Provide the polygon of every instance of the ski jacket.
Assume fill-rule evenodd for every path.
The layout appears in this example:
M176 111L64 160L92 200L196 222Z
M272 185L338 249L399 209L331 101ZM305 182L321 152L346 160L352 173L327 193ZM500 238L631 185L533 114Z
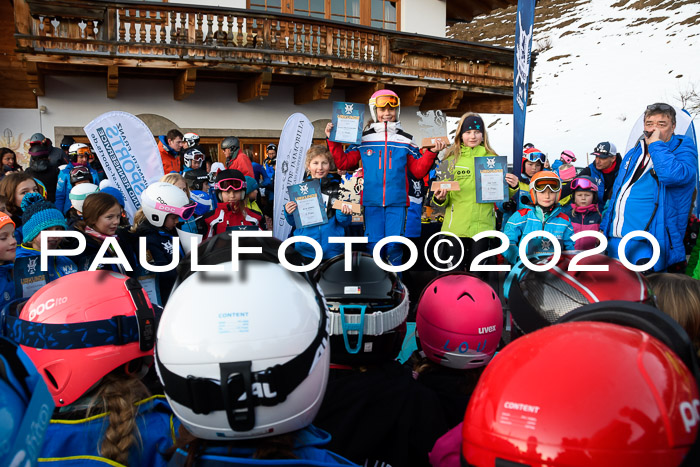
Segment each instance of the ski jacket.
M40 455L41 463L55 463L62 466L122 465L100 456L99 450L109 418L108 412L81 419L60 419L54 418L50 421ZM136 419L139 435L131 447L129 454L129 465L155 467L167 465L163 455L168 448L174 443L176 430L180 423L174 417L168 404L163 396L153 396L137 403L138 409Z
M97 270L110 270L131 277L138 268L137 258L134 248L134 241L132 236L125 228L119 227L116 234L117 242L133 271L128 271L120 265L114 264L104 264L99 266ZM79 271L87 271L95 258L103 242L91 235L87 234L81 230L75 229L85 237L86 243L84 251L78 255L71 257L77 266ZM116 258L116 253L110 247L105 253L106 257ZM77 240L69 239L73 241L67 247L77 248Z
M296 436L293 453L298 458L277 460L263 459L253 459L256 449L242 446L241 443L218 447L206 447L199 455L195 465L202 467L213 467L234 465L251 467L276 465L281 466L336 466L340 465L357 466L343 457L323 448L330 440L330 435L324 431L310 424L309 426L296 432ZM169 467L179 467L184 466L187 455L186 451L178 449L168 464Z
M574 233L578 233L582 231L599 231L602 218L601 214L597 209L591 212L577 212L574 206L571 204L571 211L569 215L570 220ZM586 250L594 248L597 242L595 238L591 237L578 239L575 243L575 250Z
M78 272L78 269L76 265L69 257L63 256L51 256L49 259L49 267L47 272L48 282L72 273ZM33 257L40 257L41 252L25 244L17 246L16 254L16 258ZM52 258L56 258L54 262L51 261Z
M344 244L328 242L329 237L341 237L345 236L345 228L351 224L352 215L343 214L340 210L333 209L332 205L335 200L339 199L339 183L338 179L331 175L329 175L320 180L322 194L326 203L326 209L328 222L317 226L296 228L294 229L293 236L307 236L314 239L321 245L323 252L323 259L328 259L343 253ZM308 258L313 258L316 256L315 251L311 245L305 242L299 242L295 244L295 248L299 253ZM288 214L285 209L284 213L287 223L294 227L295 225L293 214ZM305 180L313 180L310 176Z
M657 141L650 144L648 148L650 162L643 166L642 143L638 144L626 154L614 185L610 202L603 216L601 230L610 239L608 253L617 259L617 248L622 237L635 230L644 230L652 234L660 244L661 256L653 267L653 271L662 271L671 265L685 260L685 249L683 241L693 198L692 194L697 182L698 162L698 153L692 139L673 134L669 142ZM633 263L639 258L651 258L651 251L647 241L638 237L631 240L629 260ZM641 172L641 176L634 181L634 172Z
M179 173L181 170L181 163L179 153L172 148L167 143L166 136L162 135L158 137L158 147L163 167L164 174L175 172Z
M426 149L422 154L412 140L412 136L402 130L399 122L380 122L372 124L363 134L360 145L351 145L345 153L340 143L328 140L328 146L338 170L355 170L361 159L364 172L364 186L362 204L366 206L400 206L407 207L409 203L407 184L407 174L408 170L417 178L423 178L430 169L437 154Z
M483 157L488 155L484 146L480 145L473 148L462 145L453 169L451 168L454 180L459 182L460 191L448 191L446 199L441 203L434 199L436 205L446 207L445 217L441 230L453 233L460 237L472 237L483 231L495 229L496 221L493 203L477 203L476 194L475 157Z
M517 211L512 215L504 228L504 232L511 242L504 256L511 264L515 264L519 258L519 244L522 238L531 232L544 230L554 235L559 241L564 251L576 249L574 243L571 239L573 229L568 216L561 211L561 207L557 206L545 219L540 206L529 208L524 208ZM550 240L545 237L536 237L529 241L527 252L528 256L536 254L551 254L555 251Z
M15 298L15 288L13 272L14 263L0 264L0 307L4 308L5 305Z
M255 176L252 163L249 157L243 152L239 150L239 153L229 161L227 161L226 168L240 171L244 175L249 177L254 178Z
M232 211L230 203L219 203L216 208L213 214L205 219L208 229L204 239L207 239L226 231L231 227L236 228L248 226L259 227L262 219L259 214L246 208L236 211Z
M184 252L181 245L178 251L174 251L173 234L162 228L158 228L145 221L137 227L132 237L134 251L139 252L140 237L146 237L146 249L145 258L149 264L160 266L169 265L173 260L173 256L177 256L176 264L179 264L180 259L184 257ZM161 305L165 305L177 277L177 270L174 268L169 271L147 274L155 274L157 279L160 295Z

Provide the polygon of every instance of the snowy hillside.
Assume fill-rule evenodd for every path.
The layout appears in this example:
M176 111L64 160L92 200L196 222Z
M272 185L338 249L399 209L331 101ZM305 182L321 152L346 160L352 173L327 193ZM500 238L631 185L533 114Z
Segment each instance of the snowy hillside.
M598 142L611 140L622 154L633 125L647 104L662 101L681 107L681 95L693 90L700 96L700 2L695 0L580 0L565 2L540 0L536 12L533 50L539 50L531 84L532 98L527 115L525 141L533 143L554 161L564 148L572 150L578 157L577 165L586 165L586 152L590 153ZM456 25L448 32L456 38L512 47L515 16L515 9L498 10L489 17L476 18L472 23ZM510 156L512 149L512 116L485 115L489 136L495 151ZM696 128L700 129L700 109L696 109L694 113Z

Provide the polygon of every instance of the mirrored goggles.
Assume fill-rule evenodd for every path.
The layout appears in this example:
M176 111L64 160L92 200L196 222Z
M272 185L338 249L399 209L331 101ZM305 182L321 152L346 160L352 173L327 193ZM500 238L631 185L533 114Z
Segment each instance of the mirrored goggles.
M400 103L398 96L386 95L382 95L375 98L375 106L381 108L389 106L394 108L399 107Z
M544 192L548 187L552 192L556 193L560 191L562 187L560 180L548 179L537 180L534 184L534 190L539 193Z
M246 187L246 181L239 179L224 179L214 184L214 189L221 191L235 190L234 191L244 190Z
M590 180L583 178L577 178L572 181L570 185L573 190L579 189L586 190L590 189L595 187L597 190L597 186L594 185Z
M546 155L544 153L540 152L531 152L529 153L524 153L523 156L524 159L530 162L541 162L543 165L546 159Z
M75 166L72 170L71 168L70 174L71 176L75 176L79 174L83 174L86 175L90 174L90 169L86 166Z
M195 153L191 155L190 154L189 158L195 161L200 161L198 162L204 161L205 157L206 156L202 153Z
M191 202L186 205L182 207L171 206L157 202L156 201L155 206L157 210L170 213L175 214L182 218L182 219L187 220L193 216L197 204L195 202Z

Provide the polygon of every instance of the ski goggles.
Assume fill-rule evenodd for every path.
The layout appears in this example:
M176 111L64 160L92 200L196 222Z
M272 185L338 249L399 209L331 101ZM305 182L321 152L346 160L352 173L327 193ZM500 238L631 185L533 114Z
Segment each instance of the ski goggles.
M562 186L560 180L556 179L552 179L546 178L548 179L544 179L536 180L531 186L536 192L541 193L545 191L548 187L554 193L561 191Z
M214 188L217 190L222 191L234 190L235 191L244 190L246 187L246 181L239 179L224 179L214 184Z
M670 105L663 103L654 103L656 104L651 104L646 107L647 111L657 111L668 112L675 116L675 109Z
M204 153L198 152L188 156L188 158L194 161L200 161L198 162L204 161L205 157Z
M70 175L72 177L80 175L89 175L90 171L88 167L86 166L76 166L70 170Z
M370 104L374 104L375 107L382 108L389 106L394 108L399 107L400 101L398 97L391 95L380 95L373 99L371 99L375 102L370 102Z
M164 204L157 202L155 204L155 208L160 211L166 212L178 215L181 219L187 220L192 217L197 206L196 202L191 202L186 205L182 207L178 207Z
M597 190L597 186L594 185L590 180L583 178L576 178L571 182L570 187L574 190L580 189L583 190L587 190L591 189L595 187Z
M540 152L528 152L530 153L525 153L524 152L523 157L526 161L533 162L541 162L543 165L546 159L546 155L544 153Z
M92 154L89 148L85 147L84 148L80 148L76 151L70 154L71 158L76 158L80 156L84 156L89 158Z

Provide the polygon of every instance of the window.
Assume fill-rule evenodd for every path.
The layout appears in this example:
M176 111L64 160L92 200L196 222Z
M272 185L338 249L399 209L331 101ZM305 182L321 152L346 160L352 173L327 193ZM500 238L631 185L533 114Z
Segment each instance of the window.
M250 0L250 4L249 8L255 10L266 10L279 13L281 10L281 4L282 0Z
M373 27L391 30L397 30L397 19L396 2L388 0L372 0L371 7L371 26Z
M357 24L390 30L399 30L398 12L401 0L284 0L284 4L281 0L248 0L249 9L269 11L275 13L290 13L301 16L330 19L336 21Z

